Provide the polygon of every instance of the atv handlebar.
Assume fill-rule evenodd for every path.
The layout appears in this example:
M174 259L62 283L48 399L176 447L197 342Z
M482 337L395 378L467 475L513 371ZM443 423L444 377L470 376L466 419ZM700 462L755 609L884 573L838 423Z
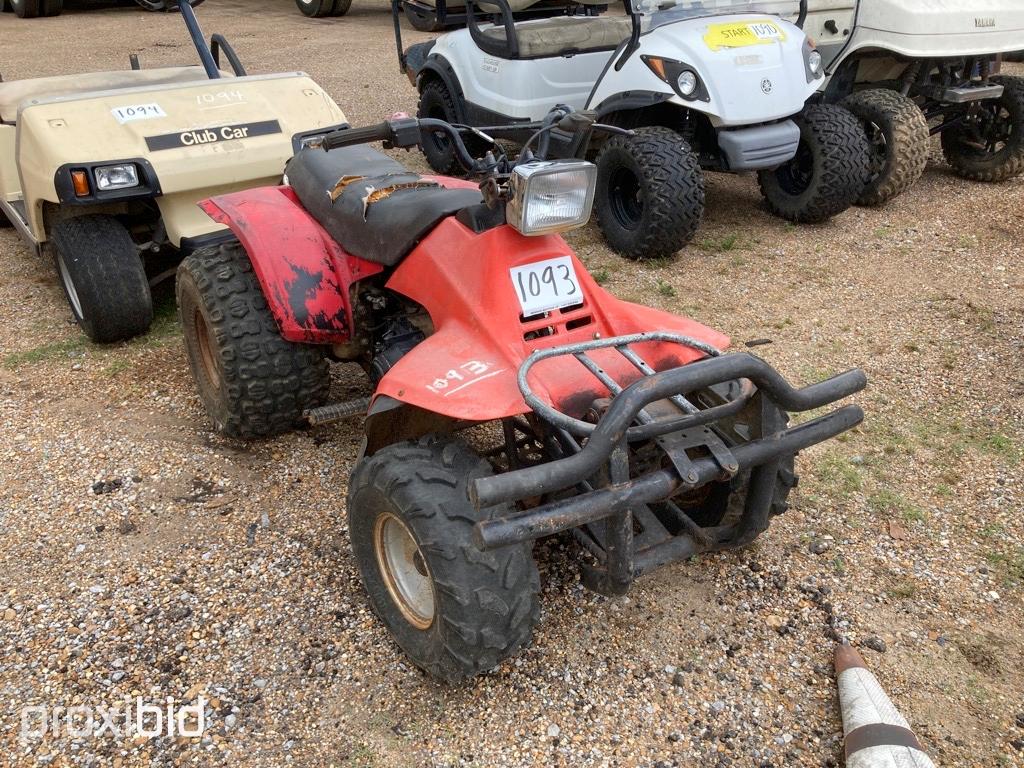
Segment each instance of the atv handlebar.
M494 145L494 141L487 133L538 127L537 131L524 145L519 161L527 161L535 159L529 148L537 138L545 138L551 130L558 129L569 134L596 130L632 136L631 131L614 126L596 123L596 113L587 111L575 111L563 106L552 110L542 123L518 124L514 126L479 129L469 126L451 124L443 120L428 118L397 117L378 124L356 128L343 128L325 135L319 145L324 151L380 141L384 143L386 148L409 148L423 144L425 134L441 133L448 140L457 159L469 174L485 174L494 170L499 162L489 155L482 159L473 158L460 134L467 131ZM546 145L542 144L536 159L545 159Z

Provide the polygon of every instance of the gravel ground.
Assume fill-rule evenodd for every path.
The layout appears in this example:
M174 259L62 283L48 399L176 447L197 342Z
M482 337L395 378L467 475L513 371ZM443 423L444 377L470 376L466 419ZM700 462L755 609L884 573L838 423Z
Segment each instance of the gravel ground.
M189 378L169 290L158 294L158 324L148 337L120 346L94 347L74 327L51 265L34 259L9 230L0 231L0 467L0 765L477 766L587 765L834 766L841 763L841 728L831 664L834 631L853 639L940 766L1024 766L1024 646L1019 629L1024 593L1024 456L1024 246L1024 181L984 187L952 177L937 152L920 184L885 209L850 211L827 225L797 229L767 215L751 178L711 177L707 220L695 245L662 266L629 264L608 252L592 226L569 237L585 261L618 295L694 316L743 340L771 338L759 351L800 384L851 366L864 366L871 378L863 429L801 455L793 507L752 548L671 566L639 582L628 598L609 600L583 591L568 540L545 541L535 550L544 580L543 617L531 649L465 687L440 687L408 664L368 608L348 546L342 499L361 435L355 422L248 445L212 434ZM252 73L303 68L327 88L357 125L415 106L414 93L396 69L386 5L359 0L344 20L306 21L289 1L218 0L201 8L206 30L227 32ZM125 66L132 51L147 65L183 63L192 57L176 18L108 7L32 23L0 16L0 61L7 79ZM189 703L207 700L204 738L17 738L23 706L121 705L125 698ZM339 366L333 386L339 399L365 391L361 373Z

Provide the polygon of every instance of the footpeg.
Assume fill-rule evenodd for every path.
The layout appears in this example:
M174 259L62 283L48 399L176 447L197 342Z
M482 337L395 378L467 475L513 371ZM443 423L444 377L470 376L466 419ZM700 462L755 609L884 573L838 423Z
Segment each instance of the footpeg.
M318 426L337 421L357 415L364 415L370 406L370 398L359 398L350 401L332 404L312 409L308 409L303 412L303 416L311 426Z

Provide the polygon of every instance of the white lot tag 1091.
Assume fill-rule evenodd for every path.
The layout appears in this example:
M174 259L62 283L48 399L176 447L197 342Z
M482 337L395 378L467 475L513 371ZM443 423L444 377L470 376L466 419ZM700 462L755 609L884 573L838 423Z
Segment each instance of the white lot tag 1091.
M565 256L541 261L510 269L510 276L522 309L523 316L528 317L559 308L581 304L583 300L583 293L575 272L571 257Z

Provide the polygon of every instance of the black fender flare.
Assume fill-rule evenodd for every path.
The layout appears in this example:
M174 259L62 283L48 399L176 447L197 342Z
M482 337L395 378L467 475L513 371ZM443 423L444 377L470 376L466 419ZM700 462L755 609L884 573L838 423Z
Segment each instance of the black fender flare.
M625 91L609 97L597 105L596 109L598 121L602 121L607 115L618 112L638 110L660 105L672 98L675 94L664 92L640 91Z
M465 108L465 100L464 93L457 75L454 69L448 60L437 54L430 54L417 74L416 83L418 92L422 92L424 83L428 77L436 77L442 81L452 95L459 121L464 123L468 121Z

